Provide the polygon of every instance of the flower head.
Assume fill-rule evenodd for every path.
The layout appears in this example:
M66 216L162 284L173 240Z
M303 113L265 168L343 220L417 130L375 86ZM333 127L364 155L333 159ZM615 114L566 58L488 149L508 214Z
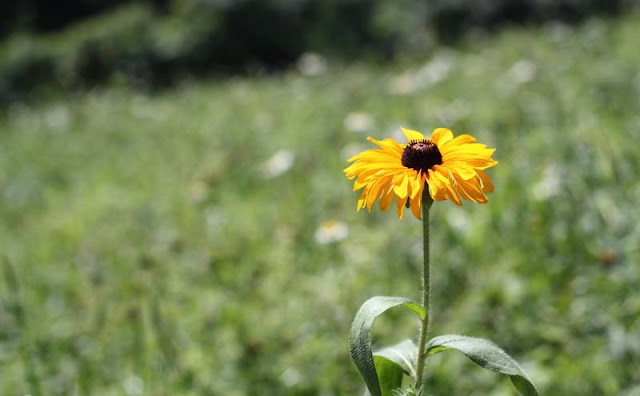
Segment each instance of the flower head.
M317 242L321 244L325 244L337 242L342 240L346 238L349 234L349 230L346 224L342 222L338 221L331 220L327 220L321 224L319 228L315 231L315 238Z
M402 145L390 137L379 141L370 137L367 139L381 148L368 150L352 157L347 161L354 162L343 171L349 179L356 179L354 183L354 191L363 189L357 204L357 209L367 208L369 212L378 198L381 210L388 210L395 196L398 217L402 218L405 206L410 207L414 216L420 219L421 215L422 194L426 184L430 195L435 201L450 200L458 205L462 205L461 198L478 203L489 202L485 192L493 192L494 186L484 170L497 164L491 157L495 150L476 142L475 138L466 134L454 138L452 132L445 128L436 128L429 139L419 132L402 128L409 143Z

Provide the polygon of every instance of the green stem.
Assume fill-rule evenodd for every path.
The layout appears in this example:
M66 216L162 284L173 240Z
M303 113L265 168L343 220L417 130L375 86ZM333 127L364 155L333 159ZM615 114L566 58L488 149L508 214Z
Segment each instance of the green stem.
M421 323L421 327L419 337L419 343L416 378L416 389L420 389L423 384L424 368L426 357L426 342L428 337L430 313L430 260L429 229L429 211L433 201L426 185L422 197L422 212L423 234L423 271L422 278L423 284L422 305L424 306L426 314Z

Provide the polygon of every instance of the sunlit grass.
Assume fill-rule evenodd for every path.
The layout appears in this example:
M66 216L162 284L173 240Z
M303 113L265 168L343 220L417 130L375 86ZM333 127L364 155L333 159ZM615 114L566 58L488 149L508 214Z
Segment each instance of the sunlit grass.
M356 308L371 295L399 294L418 299L421 225L409 216L400 222L393 213L355 213L356 196L342 173L348 155L368 147L365 136L381 138L398 133L400 125L426 131L444 125L459 133L470 133L496 150L500 166L489 171L497 189L486 206L437 203L432 210L435 334L456 331L496 340L522 364L544 395L632 395L639 385L640 343L639 251L640 152L636 143L640 137L640 25L637 16L618 22L593 20L574 31L561 26L509 31L494 38L478 38L466 45L383 67L329 63L326 73L310 78L293 71L279 76L187 83L173 91L150 97L115 88L35 106L14 105L0 121L0 246L8 261L0 292L0 394L82 394L358 395L362 385L347 355L347 332ZM437 356L428 366L431 388L442 394L512 394L508 380L475 368L461 356ZM386 345L411 335L396 332L409 327L413 319L400 312L377 322L376 334ZM315 233L327 220L345 223L349 234L334 243L319 243Z

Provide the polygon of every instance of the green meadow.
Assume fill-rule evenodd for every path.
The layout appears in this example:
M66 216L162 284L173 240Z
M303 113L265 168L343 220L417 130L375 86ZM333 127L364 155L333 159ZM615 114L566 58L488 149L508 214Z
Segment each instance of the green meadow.
M363 302L373 295L397 295L420 299L421 225L408 211L402 221L392 212L354 210L358 195L342 172L350 155L372 147L365 137L401 139L400 126L428 133L441 126L472 135L495 149L499 165L488 171L496 187L487 205L438 202L432 207L433 335L455 333L487 338L499 344L521 364L543 395L640 395L640 145L640 15L618 19L592 19L574 28L558 24L505 30L495 35L476 34L458 45L423 55L413 53L385 65L308 57L303 66L275 75L183 82L178 87L151 95L137 92L115 82L111 87L8 106L0 117L0 395L360 395L365 388L348 355L348 333L352 317ZM450 351L427 360L429 395L515 395L508 378L480 369L461 355ZM398 308L376 321L374 345L388 345L418 333L414 316Z

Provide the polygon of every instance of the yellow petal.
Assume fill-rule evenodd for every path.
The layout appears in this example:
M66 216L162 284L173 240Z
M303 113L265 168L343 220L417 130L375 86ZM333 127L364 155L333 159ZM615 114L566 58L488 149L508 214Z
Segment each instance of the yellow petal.
M404 133L407 138L408 142L416 140L420 141L425 139L424 135L421 133L417 131L412 130L403 128L401 128L402 132Z
M445 128L438 128L433 131L430 139L436 144L442 155L442 164L436 165L426 172L409 169L401 164L405 146L390 138L379 140L368 138L378 148L367 150L350 158L351 164L343 170L347 178L354 179L354 190L361 190L360 196L357 202L357 209L367 208L369 212L377 200L381 210L388 210L395 197L398 217L402 218L405 207L409 207L414 217L421 218L422 193L426 187L432 198L437 201L450 200L460 206L463 199L485 204L489 200L484 192L493 192L494 188L492 181L483 170L499 163L491 158L495 150L478 143L471 135L462 135L455 138L450 130ZM409 141L426 140L421 132L402 128L403 132Z
M462 180L456 177L456 191L465 199L470 200L477 203L487 203L488 199L482 190L478 182L478 179L475 179L467 181Z
M441 200L448 199L455 203L456 205L461 206L462 204L459 195L452 184L452 180L450 179L450 175L444 172L442 168L439 168L434 170L429 170L430 177L433 173L433 177L429 181L433 180L439 183L439 188L443 190L438 197L432 197L436 200Z
M475 143L476 139L472 136L467 134L462 134L453 139L448 142L447 143L451 145L460 145L464 144Z
M440 151L443 157L443 161L452 160L462 160L466 161L487 159L491 160L491 156L495 151L495 149L489 149L484 146L485 145L471 144L457 146L447 145Z
M383 178L376 180L373 184L369 186L368 193L366 199L366 204L367 208L370 212L375 202L380 195L380 190L385 189L389 186L390 180Z
M357 211L358 211L364 207L365 207L366 190L363 190L361 193L356 205Z
M401 198L398 196L396 196L396 200L397 214L400 219L402 219L403 213L407 199L407 197L403 198Z
M395 140L391 138L386 138L380 141L375 139L371 137L368 137L367 140L377 145L385 150L391 151L391 153L402 153L403 147Z
M358 154L348 159L349 163L358 160L370 163L376 163L380 161L393 162L397 162L401 163L401 160L397 159L398 155L389 150L371 149Z
M489 192L494 192L494 186L491 180L485 172L481 170L477 170L477 173L482 183L482 187L484 191Z
M409 181L406 172L403 173L398 175L397 176L396 180L394 180L394 188L393 186L394 191L398 196L402 198L406 198L408 195L408 185Z
M386 211L388 210L392 200L395 195L392 191L390 191L382 195L379 201L379 206L381 210Z
M489 158L490 159L472 160L468 161L469 164L473 166L478 170L485 169L492 167L498 164L498 161L493 160Z
M421 204L422 194L419 194L410 200L410 207L413 214L416 218L420 220L421 218Z
M421 183L422 175L422 174L414 170L410 170L409 172L408 170L409 175L409 179L411 191L410 194L410 198L414 198L422 192L423 183Z
M453 139L453 134L450 129L444 128L438 128L433 131L433 132L431 136L431 141L435 143L439 147L443 145L449 141Z
M468 180L476 177L476 172L474 168L467 163L462 161L455 161L453 162L448 162L442 165L435 165L433 170L438 170L435 168L442 168L442 172L446 174L450 173L458 175L464 180Z

